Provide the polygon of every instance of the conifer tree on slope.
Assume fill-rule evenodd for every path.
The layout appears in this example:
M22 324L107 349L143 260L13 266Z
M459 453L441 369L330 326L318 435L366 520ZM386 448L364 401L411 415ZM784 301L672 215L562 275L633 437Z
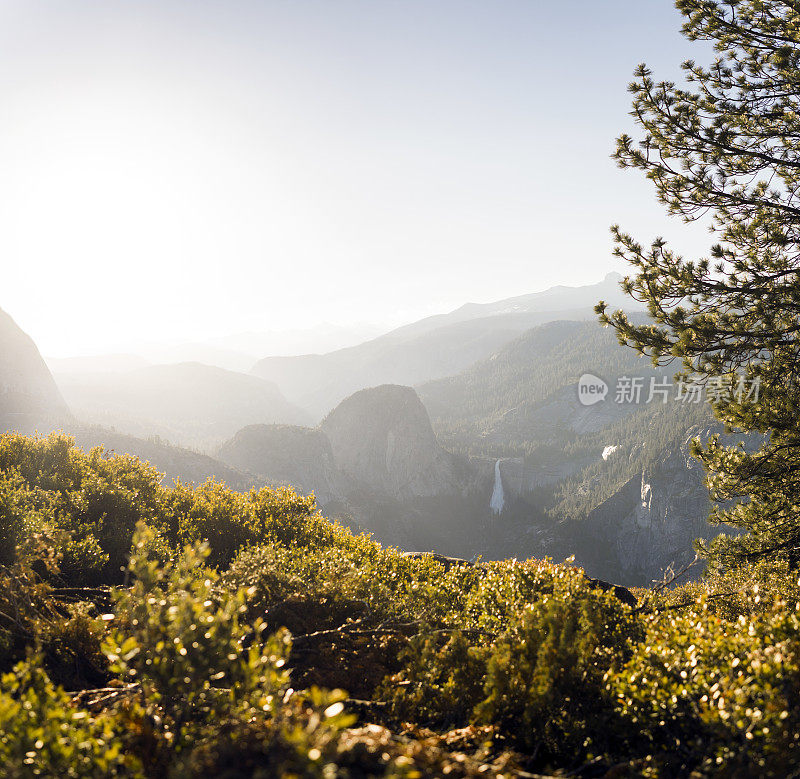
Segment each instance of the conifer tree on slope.
M680 357L685 375L693 373L706 382L745 376L748 391L760 380L758 399L736 391L711 402L717 415L729 429L764 433L766 442L754 453L713 440L692 449L706 467L713 500L718 501L711 522L725 522L748 531L736 539L717 538L705 551L722 563L785 557L795 566L800 562L800 130L800 0L677 0L676 6L684 17L683 34L692 41L712 41L716 51L712 65L683 62L686 85L655 81L646 65L640 66L629 88L633 96L633 115L643 134L638 142L625 134L618 139L615 157L621 167L643 170L669 212L691 221L708 215L718 243L711 248L710 258L693 261L674 254L661 238L645 247L615 226L616 253L635 267L621 285L632 297L647 303L653 323L637 326L621 312L608 313L602 301L596 309L603 323L615 328L621 341L652 357L656 365Z

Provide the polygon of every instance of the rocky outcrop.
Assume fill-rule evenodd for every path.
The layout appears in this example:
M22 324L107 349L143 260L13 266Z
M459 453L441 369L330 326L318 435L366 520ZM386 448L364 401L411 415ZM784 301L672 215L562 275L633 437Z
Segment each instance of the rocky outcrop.
M413 388L396 385L384 385L358 392L346 399L324 419L320 427L330 442L336 464L345 477L370 492L401 500L429 497L461 491L464 485L463 467L459 460L439 446L426 411Z
M594 462L594 458L590 457L576 458L560 461L547 461L539 463L526 462L525 458L519 457L507 457L499 460L497 465L502 481L506 496L519 497L531 492L539 487L559 483Z
M604 580L586 577L589 586L595 589L599 589L605 592L612 592L617 599L628 606L635 607L638 605L638 600L628 588L623 586L614 584Z
M69 411L48 369L32 339L24 333L8 314L0 309L0 430L16 430L20 432L31 432L36 429L45 429L56 426L69 417Z
M689 441L697 435L709 431L689 430L682 446L667 450L652 465L628 481L613 495L590 512L586 518L571 528L578 562L594 575L617 579L628 585L647 585L670 565L680 566L693 558L692 543L696 538L716 535L720 530L709 526L707 519L711 508L702 465L688 454Z
M255 425L244 428L216 451L217 457L231 467L253 474L264 484L289 484L305 495L313 492L325 513L357 530L368 530L381 542L412 550L436 549L447 554L470 555L484 547L479 536L486 512L476 488L477 470L466 461L447 452L438 444L426 412L413 389L399 386L384 386L359 392L341 403L317 429L275 425Z
M251 425L240 430L233 438L218 449L217 458L235 468L259 474L270 484L289 484L304 493L314 493L321 506L343 498L342 478L336 467L330 442L322 431L304 427L284 425Z
M426 412L413 389L394 385L384 386L360 391L344 401L316 429L286 425L252 425L244 428L217 450L217 458L233 467L259 475L271 483L287 483L306 493L313 491L323 506L333 501L363 504L376 499L383 501L402 501L460 493L468 481L469 465L446 451L438 444Z

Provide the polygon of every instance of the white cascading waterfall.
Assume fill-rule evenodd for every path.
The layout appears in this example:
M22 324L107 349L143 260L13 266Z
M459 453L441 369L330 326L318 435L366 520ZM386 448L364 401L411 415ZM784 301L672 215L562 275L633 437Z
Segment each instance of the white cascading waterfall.
M502 512L504 505L504 493L500 468L500 460L498 459L495 466L495 479L493 492L490 501L490 509L495 514L499 514Z

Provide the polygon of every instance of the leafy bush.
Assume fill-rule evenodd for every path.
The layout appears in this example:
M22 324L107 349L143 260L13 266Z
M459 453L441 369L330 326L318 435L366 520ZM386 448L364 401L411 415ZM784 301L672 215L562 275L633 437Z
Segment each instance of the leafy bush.
M215 481L211 480L196 488L180 484L164 493L164 510L169 519L173 537L182 543L203 540L208 542L210 549L210 563L219 568L228 566L238 551L249 545L273 542L284 545L295 544L311 546L328 543L331 537L330 524L319 517L314 497L301 496L289 488L252 490L247 494L238 493Z
M470 721L491 727L546 766L558 761L581 759L596 750L609 749L621 740L613 725L616 718L613 705L602 680L607 668L621 664L629 652L628 641L636 635L635 624L629 610L608 594L592 591L575 573L569 572L557 586L526 605L503 633L496 636L480 630L470 635L471 641L458 631L445 641L437 634L417 637L405 652L405 668L388 681L383 691L392 703L393 713L404 720L422 721L435 726L463 726Z
M71 584L91 584L121 581L121 571L127 564L133 532L138 521L145 521L157 528L161 522L163 489L160 485L161 474L132 456L107 457L99 447L86 454L73 447L73 438L54 433L44 438L33 438L7 433L0 436L0 561L12 562L17 544L34 530L64 530L60 553L60 574Z
M559 764L609 749L620 734L615 732L613 708L603 685L603 674L623 660L629 640L634 632L630 614L611 594L594 592L581 582L573 581L571 587L558 590L525 608L515 623L497 641L488 660L483 701L475 708L477 722L496 725L526 752L539 756L546 765L556 760Z
M50 674L61 684L79 685L106 678L105 664L99 649L103 626L92 606L87 603L64 602L57 597L50 580L57 575L60 560L61 534L38 532L32 534L17 547L16 560L9 565L0 565L0 667L6 671L25 657L31 649L38 648Z
M13 672L5 674L0 681L0 761L4 776L10 779L38 776L56 776L80 779L94 777L129 776L136 772L138 760L123 751L123 744L112 717L104 716L91 716L87 711L75 709L68 694L61 688L54 686L41 666L42 656L33 655L27 660L16 665Z
M385 681L380 694L390 702L392 714L401 721L423 722L432 727L464 727L472 718L473 709L484 699L484 685L490 648L474 644L459 631L444 633L422 633L413 638L401 657L404 662L404 669Z
M693 604L703 597L709 612L734 622L741 616L771 612L777 603L783 603L790 608L800 602L800 573L791 570L787 562L783 560L764 561L748 564L741 564L727 570L708 570L702 578L670 590L651 600L658 607L674 608Z
M175 560L164 565L148 552L153 531L143 526L137 533L129 570L135 584L116 595L119 627L112 631L102 647L113 668L128 684L135 685L141 701L140 722L160 722L157 746L179 756L179 768L200 760L207 763L219 749L218 740L239 739L242 730L280 748L286 770L321 768L338 732L351 721L340 704L343 693L311 690L308 701L290 688L286 661L291 641L285 630L266 637L261 621L251 625L242 622L247 594L244 590L228 591L221 597L214 592L215 571L205 565L209 553L208 544L187 546Z
M0 662L8 674L0 687L0 762L6 775L193 777L223 775L371 776L484 775L525 769L580 772L614 770L668 777L685 775L782 776L792 772L800 736L800 583L784 562L708 571L700 580L665 592L646 592L638 610L590 587L581 569L542 560L444 564L429 556L408 556L320 517L313 500L287 490L232 491L220 484L160 486L158 473L136 460L77 451L60 435L37 440L5 435L0 442ZM344 704L367 720L357 729Z
M623 668L609 672L606 689L617 699L618 709L643 735L669 775L685 775L694 770L728 776L788 776L797 763L800 726L800 620L797 609L779 601L769 612L729 621L715 615L704 597L686 613L677 614L668 611L653 615L647 622L645 637Z

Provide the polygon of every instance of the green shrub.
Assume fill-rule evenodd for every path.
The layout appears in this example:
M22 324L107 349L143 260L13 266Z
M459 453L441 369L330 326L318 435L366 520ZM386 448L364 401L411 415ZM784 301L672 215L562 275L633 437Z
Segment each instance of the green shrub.
M35 641L40 647L50 677L69 689L98 686L106 682L110 676L106 659L101 650L101 645L106 635L107 624L88 601L68 604L60 604L57 616L37 619L33 626Z
M205 565L209 552L207 545L187 546L174 562L165 565L148 553L152 531L143 527L136 537L130 568L133 587L116 592L116 613L120 626L112 632L102 647L112 666L126 681L140 684L145 700L168 715L168 727L174 728L174 744L181 747L184 737L181 729L191 723L193 728L241 705L256 705L255 695L261 708L272 706L279 690L288 684L284 658L286 637L278 636L263 644L259 623L252 627L240 621L246 609L246 593L242 590L226 592L223 598L214 598L213 584L217 574Z
M614 730L613 709L603 684L604 672L623 661L632 629L629 612L609 594L592 591L576 581L571 588L557 591L526 607L515 624L498 639L488 661L483 701L475 708L477 722L495 725L525 751L538 756L545 763L575 759L587 754L602 754L618 735Z
M200 540L207 541L210 548L209 564L219 568L228 566L238 551L249 545L275 542L282 544L319 545L331 537L330 524L318 515L314 498L301 496L288 488L252 490L247 494L238 493L211 479L197 488L179 484L165 494L165 510L176 538L181 544Z
M647 739L651 750L670 775L685 775L693 770L727 776L788 776L799 759L800 715L800 624L797 608L778 602L768 612L729 621L714 614L704 597L689 610L682 613L665 611L648 619L645 637L625 666L608 674L607 689L616 700L618 709Z
M774 560L739 565L726 571L709 570L698 580L675 588L652 600L657 606L674 608L693 604L703 597L708 611L729 620L758 613L771 613L777 601L791 608L800 601L800 573L791 570L786 560Z
M38 530L55 529L64 531L61 553L61 576L72 585L121 581L121 571L127 564L133 532L137 522L144 521L158 528L163 521L161 474L132 456L106 456L102 449L97 448L86 454L75 448L73 438L53 433L46 437L33 438L7 433L0 436L0 561L12 562L16 545L24 536Z
M451 633L422 633L414 637L401 656L404 665L403 670L385 681L379 694L390 703L392 714L400 721L422 722L431 727L463 727L469 723L474 709L484 698L483 691L490 648L472 644L459 630Z
M624 734L603 680L608 669L622 664L630 652L629 642L637 638L636 622L630 611L610 594L590 589L578 571L563 566L507 565L496 569L499 574L466 595L467 606L475 623L500 624L498 591L506 593L507 603L520 603L523 591L530 600L515 617L508 617L505 630L497 635L481 629L452 633L449 638L436 631L414 638L404 653L404 668L387 681L381 690L396 717L437 727L466 725L470 721L490 727L545 766L583 759L617 748ZM552 574L547 584L539 578L546 571ZM539 584L536 592L527 591L533 580Z
M0 764L5 778L14 779L38 776L80 779L138 775L138 760L124 752L113 718L104 715L94 716L85 710L76 708L62 688L54 686L41 666L42 657L34 655L15 666L13 673L4 674L0 682Z
M79 600L82 591L71 591L68 599L62 599L52 582L59 577L60 549L63 545L57 535L37 532L25 539L17 548L17 559L9 565L0 565L0 672L8 671L35 649L41 657L50 678L55 684L73 689L103 683L109 676L105 659L100 650L100 644L107 626L93 603Z
M319 516L314 501L286 489L235 493L219 483L162 488L159 473L132 458L107 457L100 449L84 455L62 436L35 439L0 435L0 669L7 671L30 655L43 669L26 660L0 683L0 763L5 775L196 777L222 775L373 776L490 775L518 764L512 746L530 770L626 770L632 775L786 776L800 759L800 581L783 561L707 572L700 580L665 592L647 593L642 609L632 610L588 585L580 569L547 561L509 561L450 565L383 547ZM316 688L349 688L370 723L352 730L341 691ZM453 752L464 749L488 762L480 766ZM375 722L404 727L405 741ZM61 688L85 690L73 700ZM113 588L76 588L101 581Z
M214 593L214 583L218 574L205 564L210 552L206 544L187 546L177 558L164 565L148 552L153 531L143 526L137 533L129 570L134 586L116 594L118 624L102 647L113 669L140 690L142 710L138 720L159 721L159 748L179 758L175 769L179 774L195 761L208 761L241 733L258 734L259 744L279 745L280 759L288 768L300 765L309 776L321 772L339 731L353 720L342 713L342 691L325 692L313 689L306 697L291 690L286 662L291 642L286 630L267 637L260 622L250 625L245 622L247 592L241 589Z

